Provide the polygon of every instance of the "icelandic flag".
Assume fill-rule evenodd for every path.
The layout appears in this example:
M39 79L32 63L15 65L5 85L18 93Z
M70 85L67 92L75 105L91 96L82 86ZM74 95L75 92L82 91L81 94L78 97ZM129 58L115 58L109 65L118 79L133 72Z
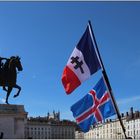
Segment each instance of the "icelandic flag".
M103 78L101 78L94 88L86 95L80 100L73 105L72 104L71 110L75 119L76 119L77 124L78 124L83 132L88 132L90 128L90 126L96 124L98 122L100 122L105 119L115 114L116 114L114 107L111 100L110 95L108 92L105 84Z
M81 83L87 79L93 74L99 70L101 68L97 55L95 51L94 45L92 41L91 32L89 25L88 25L85 32L84 33L82 37L77 45L73 51L69 59L65 68L64 69L62 76L62 83L64 87L67 94L69 94L78 87Z

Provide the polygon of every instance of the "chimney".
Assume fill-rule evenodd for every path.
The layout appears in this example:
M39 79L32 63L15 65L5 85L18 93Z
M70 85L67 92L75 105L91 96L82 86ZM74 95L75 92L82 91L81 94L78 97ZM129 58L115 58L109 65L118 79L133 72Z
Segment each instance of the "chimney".
M130 114L131 118L134 118L133 107L131 107L130 110Z
M124 113L122 113L121 115L122 119L124 117Z
M127 111L126 114L127 118L129 115Z
M130 108L130 113L133 114L133 107Z

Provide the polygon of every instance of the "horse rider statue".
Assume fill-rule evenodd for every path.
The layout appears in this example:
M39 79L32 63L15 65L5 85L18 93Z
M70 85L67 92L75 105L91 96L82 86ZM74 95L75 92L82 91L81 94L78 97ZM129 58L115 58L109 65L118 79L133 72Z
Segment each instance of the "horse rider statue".
M18 56L12 56L9 58L0 57L0 86L4 87L3 88L3 91L4 89L7 93L6 98L6 103L9 104L8 101L9 96L13 88L17 88L18 90L17 94L13 96L16 97L19 95L19 94L21 90L21 87L16 84L17 76L17 70L20 71L24 70L23 69L21 64L20 59ZM3 64L3 60L6 60L5 64L4 62Z

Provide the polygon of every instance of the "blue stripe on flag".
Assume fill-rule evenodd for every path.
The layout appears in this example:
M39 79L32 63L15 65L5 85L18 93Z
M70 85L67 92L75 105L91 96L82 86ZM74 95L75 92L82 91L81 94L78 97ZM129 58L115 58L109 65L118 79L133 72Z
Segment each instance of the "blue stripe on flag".
M99 100L101 98L107 89L104 82L103 78L101 78L98 83L97 83L93 89L96 91L96 95L98 98Z
M93 99L91 95L89 94L86 95L80 100L78 102L71 106L71 111L73 112L73 116L76 117L82 113L86 110L90 108L93 104Z
M102 112L103 119L107 118L115 114L116 114L112 103L111 98L110 100L106 102L106 103L99 107L100 111L101 112Z
M89 69L91 73L92 74L99 70L101 67L95 51L95 49L93 45L93 44L89 30L89 28L88 26L85 32L79 42L77 46L76 46L78 50L80 50L82 53L84 57L84 59L86 63L87 64Z
M91 116L87 119L80 123L79 125L83 132L88 132L90 128L91 124L95 124L96 122L95 117L93 115Z

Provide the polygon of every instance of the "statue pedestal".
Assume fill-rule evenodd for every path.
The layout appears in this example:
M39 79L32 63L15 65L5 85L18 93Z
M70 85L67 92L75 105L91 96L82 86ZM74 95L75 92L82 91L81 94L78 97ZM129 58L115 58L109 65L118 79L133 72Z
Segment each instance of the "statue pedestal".
M23 105L14 105L0 104L0 136L2 136L2 138L7 139L23 139L25 138L24 133L25 125L27 121L27 112L25 112L24 107Z

